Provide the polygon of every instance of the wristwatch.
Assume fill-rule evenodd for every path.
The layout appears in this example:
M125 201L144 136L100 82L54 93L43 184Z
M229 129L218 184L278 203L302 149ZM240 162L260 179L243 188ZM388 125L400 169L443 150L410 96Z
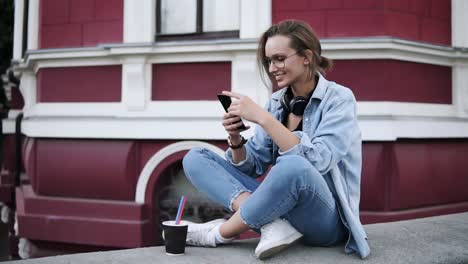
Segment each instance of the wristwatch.
M231 141L231 137L229 135L227 140L228 142L228 144L231 149L238 149L242 147L245 143L247 143L248 140L246 139L241 135L240 134L241 142L237 145L233 145Z

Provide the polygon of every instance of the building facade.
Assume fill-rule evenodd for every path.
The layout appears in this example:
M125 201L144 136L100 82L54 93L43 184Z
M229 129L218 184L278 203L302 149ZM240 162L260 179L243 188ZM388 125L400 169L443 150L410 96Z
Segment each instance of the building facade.
M84 250L149 246L161 243L159 222L174 216L180 194L188 195L187 217L202 221L227 213L194 190L186 181L181 166L181 158L191 147L204 146L222 155L226 146L226 134L221 124L223 110L216 97L221 90L230 90L247 95L263 106L273 90L262 82L256 66L257 37L269 26L284 19L300 19L309 23L320 37L324 55L334 60L334 68L326 77L352 89L358 101L358 115L363 137L363 163L361 201L361 220L365 223L385 222L458 212L468 211L468 167L465 155L468 151L468 18L468 3L463 0L299 0L291 1L269 0L138 0L15 0L15 25L12 69L20 85L10 85L10 99L16 103L4 121L5 155L0 189L5 192L3 205L17 215L8 221L16 223L23 257L32 256L31 245L44 249ZM20 127L22 139L19 151L15 127ZM22 162L19 166L15 160L19 154Z

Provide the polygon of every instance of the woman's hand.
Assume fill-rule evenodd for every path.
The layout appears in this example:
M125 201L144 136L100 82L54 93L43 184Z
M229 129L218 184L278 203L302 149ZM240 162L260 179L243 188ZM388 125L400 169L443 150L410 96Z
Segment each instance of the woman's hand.
M222 93L238 100L233 100L228 110L228 115L232 118L238 118L239 121L241 117L252 122L259 124L264 117L266 113L266 111L247 96L236 93L235 92L223 91ZM236 120L231 120L234 121Z
M225 129L228 133L231 138L239 138L240 132L245 131L239 128L244 124L241 122L241 118L232 114L228 112L224 114L222 123ZM247 130L250 126L246 126Z

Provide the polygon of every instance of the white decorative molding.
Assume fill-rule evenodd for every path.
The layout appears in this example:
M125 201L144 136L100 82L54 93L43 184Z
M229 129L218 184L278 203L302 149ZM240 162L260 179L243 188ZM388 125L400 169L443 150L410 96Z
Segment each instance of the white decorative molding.
M27 49L30 50L34 50L38 49L39 45L38 41L39 37L39 0L29 0L28 15L28 28Z
M145 59L141 58L136 60L128 60L123 64L122 69L122 100L127 107L128 111L143 111L151 99L150 95L151 93L151 77L152 73L150 64L146 64Z
M452 28L451 33L452 31L452 46L457 47L464 48L468 48L468 1L464 0L452 0L451 5L452 9L451 10Z
M107 118L91 117L79 117L75 118L57 117L25 118L22 124L22 132L29 137L72 138L95 138L118 139L155 139L162 140L166 139L185 140L194 138L204 140L224 140L227 135L221 124L221 114L215 118L199 117L140 118L134 117L130 118L120 117ZM448 111L441 111L440 115L429 116L423 112L418 116L387 114L385 110L380 110L381 115L362 115L358 117L364 140L392 141L401 138L468 138L468 123L466 118L445 117ZM253 136L254 126L243 134L247 137Z
M132 0L124 0L124 43L152 43L155 37L156 13L156 0L140 0L136 1Z
M218 147L205 142L195 141L182 141L167 146L162 149L152 156L145 165L143 169L138 178L135 196L135 202L141 204L145 204L145 196L148 183L152 173L156 167L168 157L178 152L188 150L195 147L203 147L213 151L219 155L224 158L224 151Z
M20 69L29 68L82 66L98 64L116 64L130 57L139 56L145 56L148 63L202 62L207 61L220 61L233 60L237 53L249 53L254 57L258 43L253 39L241 40L234 40L164 42L153 44L120 44L104 45L92 48L33 50L28 51L27 61L19 66ZM323 55L338 60L381 59L390 59L446 66L452 66L456 64L468 64L468 51L453 48L383 37L330 39L322 40Z
M365 141L394 141L400 138L424 139L429 138L468 138L468 123L464 120L452 120L448 119L442 120L420 119L413 119L384 119L360 120L359 123L362 133L362 139Z
M240 39L255 39L259 38L261 34L271 26L272 22L272 0L257 0L253 1L249 0L240 0Z
M13 48L13 53L12 60L20 60L22 57L23 35L23 31L24 9L24 0L15 0L14 3L14 27Z
M384 37L371 37L367 38L355 38L333 39L325 39L321 41L323 53L323 55L333 59L341 60L356 59L389 59L446 66L451 66L458 62L468 62L468 52L461 52L454 48L399 39Z
M456 110L453 105L443 104L416 103L394 102L376 102L358 101L358 116L364 118L369 117L373 118L380 117L396 117L409 118L407 117L416 118L449 118L456 117Z

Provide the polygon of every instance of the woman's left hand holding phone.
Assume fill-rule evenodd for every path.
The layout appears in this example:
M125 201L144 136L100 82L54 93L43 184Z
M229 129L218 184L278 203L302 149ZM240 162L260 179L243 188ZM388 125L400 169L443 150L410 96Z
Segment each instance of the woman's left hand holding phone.
M231 116L236 116L247 120L257 124L260 124L266 111L252 100L252 99L247 96L238 93L227 91L223 91L222 94L238 99L233 101L228 109L228 114Z

